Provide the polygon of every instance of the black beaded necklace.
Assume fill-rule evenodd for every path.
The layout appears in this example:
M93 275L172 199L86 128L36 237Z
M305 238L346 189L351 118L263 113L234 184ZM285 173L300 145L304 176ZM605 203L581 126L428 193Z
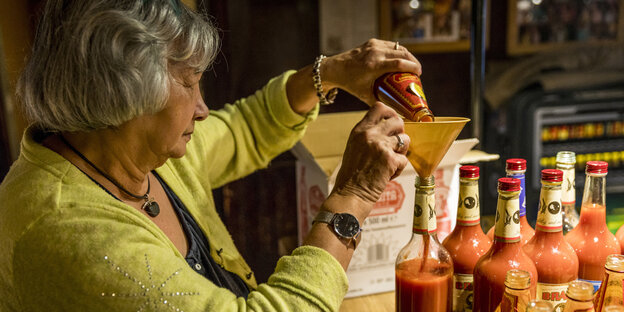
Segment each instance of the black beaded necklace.
M149 216L154 217L158 216L160 212L160 209L158 204L153 197L149 198L150 186L151 188L150 180L148 174L148 187L147 192L143 195L138 195L134 194L127 190L118 182L113 178L108 175L96 166L66 140L63 135L59 135L60 138L65 145L69 148L78 156L86 162L101 175L112 183L117 187L127 194L134 198L146 200L142 207L146 212Z

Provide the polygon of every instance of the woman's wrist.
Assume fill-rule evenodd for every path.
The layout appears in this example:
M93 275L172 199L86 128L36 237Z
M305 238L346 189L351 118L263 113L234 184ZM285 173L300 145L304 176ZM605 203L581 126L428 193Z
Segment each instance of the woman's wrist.
M361 225L370 213L374 205L375 204L370 202L362 199L355 195L342 195L334 192L325 200L321 207L321 210L329 211L335 213L347 213L351 214L356 217Z

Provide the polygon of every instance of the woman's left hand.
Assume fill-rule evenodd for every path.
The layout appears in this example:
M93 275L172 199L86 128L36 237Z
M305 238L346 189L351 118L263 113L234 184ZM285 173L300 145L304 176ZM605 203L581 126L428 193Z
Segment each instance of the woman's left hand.
M324 90L329 90L337 87L346 91L357 97L370 106L374 105L376 100L373 93L373 86L376 79L386 73L393 72L409 72L414 73L420 76L422 72L421 64L405 47L399 46L395 49L396 42L375 39L371 39L360 46L351 50L326 58L321 65L321 75Z

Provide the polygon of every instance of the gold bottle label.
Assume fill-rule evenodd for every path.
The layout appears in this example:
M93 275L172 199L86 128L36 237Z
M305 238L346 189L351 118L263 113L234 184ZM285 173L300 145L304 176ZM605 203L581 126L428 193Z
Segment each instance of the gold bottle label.
M563 169L563 174L562 189L561 200L562 204L575 204L575 172L574 168L570 169Z
M467 312L473 310L473 274L462 274L456 273L453 277L453 312Z
M518 193L509 197L499 195L497 205L497 210L495 220L495 226L494 239L497 241L502 241L511 243L520 241L519 198Z
M553 284L541 283L537 282L537 290L536 294L538 299L550 302L555 309L553 311L563 311L563 309L567 300L566 291L568 287L568 283L558 284Z
M562 206L560 200L562 192L560 188L554 188L548 189L542 188L539 205L537 220L535 228L545 232L557 232L562 230L562 219L561 212Z
M437 229L437 220L435 212L435 195L433 191L431 194L418 193L417 191L415 198L414 209L413 232L416 233L434 233Z
M462 183L460 186L459 198L457 216L457 224L466 226L479 224L480 220L480 208L478 190L478 183Z

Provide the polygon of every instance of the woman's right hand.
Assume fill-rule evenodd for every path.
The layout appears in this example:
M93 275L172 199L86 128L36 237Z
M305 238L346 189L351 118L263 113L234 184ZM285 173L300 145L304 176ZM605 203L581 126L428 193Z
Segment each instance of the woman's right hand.
M388 182L399 175L408 163L406 153L411 139L404 133L403 122L396 111L380 102L376 102L360 122L352 129L344 154L341 167L338 173L332 195L338 195L342 197L354 197L362 202L361 209L357 214L365 218L380 197ZM404 145L401 145L397 136L399 136Z

